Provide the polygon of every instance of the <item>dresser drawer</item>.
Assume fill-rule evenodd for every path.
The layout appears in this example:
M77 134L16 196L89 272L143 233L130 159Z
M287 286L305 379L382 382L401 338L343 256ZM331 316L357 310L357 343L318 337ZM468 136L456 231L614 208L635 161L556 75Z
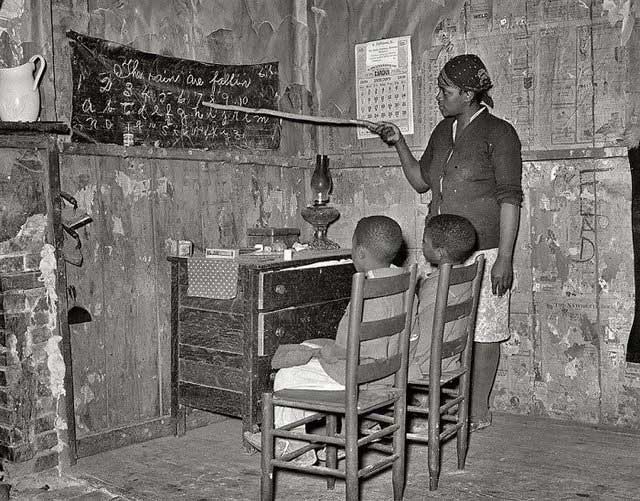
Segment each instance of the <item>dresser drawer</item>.
M286 269L274 271L260 272L259 277L258 298L257 305L259 310L274 310L296 305L326 301L349 297L351 292L351 279L356 270L351 263L310 268L292 269Z
M186 308L180 308L179 313L179 337L181 344L202 347L236 353L243 353L243 316Z
M266 313L258 313L258 356L273 356L279 344L292 344L315 338L328 338L335 339L337 328L340 320L344 314L349 301L349 297L321 303L288 308Z

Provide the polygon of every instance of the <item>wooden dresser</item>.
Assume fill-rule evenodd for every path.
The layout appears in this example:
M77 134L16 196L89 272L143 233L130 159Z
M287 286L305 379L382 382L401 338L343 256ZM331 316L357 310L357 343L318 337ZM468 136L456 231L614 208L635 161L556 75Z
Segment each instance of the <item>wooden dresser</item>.
M188 263L186 258L171 257L171 281L172 397L171 412L176 424L176 434L185 433L185 406L243 418L243 431L256 431L261 419L261 393L272 389L271 360L279 344L297 343L307 339L335 336L338 323L344 313L350 297L351 278L355 270L350 262L332 265L328 263L350 258L350 250L332 251L305 251L295 254L293 262L264 256L241 256L239 260L237 295L231 301L188 296Z

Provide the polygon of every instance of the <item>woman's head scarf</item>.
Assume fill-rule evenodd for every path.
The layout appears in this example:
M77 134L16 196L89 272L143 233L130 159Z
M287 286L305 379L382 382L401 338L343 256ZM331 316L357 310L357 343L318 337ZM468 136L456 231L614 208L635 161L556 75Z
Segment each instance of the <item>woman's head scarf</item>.
M482 100L491 107L493 107L493 100L485 93L493 86L487 70L481 59L476 54L465 54L456 56L449 60L442 69L438 77L438 85L442 86L457 87L464 91L470 91L483 93Z

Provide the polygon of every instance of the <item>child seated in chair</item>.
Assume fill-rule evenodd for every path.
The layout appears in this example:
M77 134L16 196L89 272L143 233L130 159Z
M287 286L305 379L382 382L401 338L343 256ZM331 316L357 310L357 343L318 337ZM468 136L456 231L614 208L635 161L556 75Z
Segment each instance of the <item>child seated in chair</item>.
M349 306L339 323L335 340L325 339L317 339L306 341L299 345L281 345L274 356L272 363L273 368L279 369L274 379L274 390L293 389L341 391L345 389L346 351L349 324ZM370 277L379 277L395 273L392 263L396 257L403 241L401 229L397 222L386 216L378 215L363 218L357 223L352 240L352 261L357 272L367 272ZM364 305L363 319L371 321L403 312L403 294L366 300ZM375 359L382 358L397 351L397 335L391 338L363 341L360 350L360 363L367 363L367 359ZM275 406L274 425L279 427L303 418L310 413L302 409ZM291 452L306 443L292 440L276 439L276 457ZM312 450L295 459L299 464L310 466L317 461L316 452ZM253 434L246 432L245 437L248 442L258 449L260 448L260 433ZM388 382L384 380L371 383L375 385Z
M450 214L443 214L426 218L423 236L423 254L426 260L435 266L446 263L455 264L462 264L473 254L476 243L476 231L469 220L461 216ZM422 281L418 289L418 314L412 330L409 358L409 368L408 381L415 380L429 375L431 336L439 275L437 270ZM454 303L466 300L471 295L471 287L469 283L451 286L449 292L449 301ZM443 342L459 336L459 322L449 322L445 328ZM454 368L459 363L459 356L442 360L442 371Z

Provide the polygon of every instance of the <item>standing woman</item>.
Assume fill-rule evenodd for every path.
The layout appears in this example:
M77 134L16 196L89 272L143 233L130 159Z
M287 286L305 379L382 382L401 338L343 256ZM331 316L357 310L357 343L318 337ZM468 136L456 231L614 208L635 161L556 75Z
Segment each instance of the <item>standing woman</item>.
M493 87L486 67L476 54L458 55L447 62L438 77L437 104L444 118L433 130L426 149L419 161L412 154L397 126L388 122L380 122L370 129L389 145L396 147L406 179L419 194L432 189L429 216L448 213L466 217L473 223L478 235L478 252L483 252L487 259L480 300L475 334L470 417L472 431L490 426L489 396L496 376L500 355L500 343L508 339L509 302L513 276L513 254L523 196L521 184L521 143L515 130L509 123L490 114L488 107L493 107L493 102L487 91Z

